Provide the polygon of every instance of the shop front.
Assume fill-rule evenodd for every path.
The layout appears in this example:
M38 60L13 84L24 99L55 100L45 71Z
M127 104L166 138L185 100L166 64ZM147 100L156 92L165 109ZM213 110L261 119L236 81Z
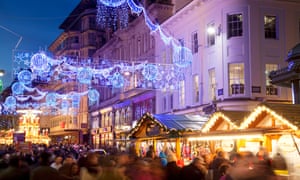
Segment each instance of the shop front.
M80 141L81 131L79 130L61 130L57 131L51 132L50 133L49 137L50 135L51 141L52 143L73 144L78 144Z
M90 124L90 128L91 142L88 144L92 144L92 147L95 148L99 148L99 141L100 143L99 139L100 137L99 133L100 117L100 112L97 110L90 113L90 120L89 118Z
M160 152L165 150L167 148L172 151L176 153L178 159L185 160L184 158L190 159L190 154L185 154L182 152L189 152L189 147L187 144L186 137L193 135L198 133L201 128L206 122L208 118L203 116L197 115L177 115L159 114L155 114L145 113L130 132L128 137L135 140L135 148L136 152L140 157L144 157L151 146L152 146L155 152L156 156L158 156Z
M100 142L99 140L100 144L100 147L113 147L113 140L114 138L113 133L111 125L110 127L100 128L99 127L100 140L99 138Z

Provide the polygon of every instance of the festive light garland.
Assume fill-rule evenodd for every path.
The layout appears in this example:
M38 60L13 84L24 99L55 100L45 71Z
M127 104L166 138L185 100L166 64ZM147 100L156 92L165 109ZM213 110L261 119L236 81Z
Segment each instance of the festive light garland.
M19 59L16 57L25 57L31 61L26 63L25 59L23 64L27 64L28 68L19 72L20 73L15 75L18 77L18 81L13 84L11 88L13 96L9 97L7 101L3 106L5 111L13 111L19 108L33 107L38 108L45 106L49 109L53 108L54 109L66 112L67 106L71 106L74 108L79 108L80 100L80 96L88 95L89 101L94 102L98 100L100 96L99 92L95 89L92 89L93 85L110 86L114 88L122 88L125 86L139 88L171 90L176 90L178 87L178 82L185 79L185 74L188 69L183 66L179 66L175 64L166 64L139 62L113 61L103 60L101 66L89 63L80 64L76 64L75 60L65 57L58 59L51 58L43 52L39 52L29 57L29 53L21 55L17 54L15 59ZM38 82L40 81L48 83L52 83L53 80L59 80L62 82L75 82L79 84L85 84L89 86L89 90L82 92L68 92L64 94L53 93L41 90L35 87L31 87L33 81ZM26 101L40 101L45 99L46 103L40 103L40 105L28 103L23 103ZM69 99L70 103L65 103L63 107L57 108L58 104L65 99Z
M153 23L149 17L149 16L144 7L136 4L133 0L97 0L97 7L98 5L97 14L97 21L100 26L106 25L109 20L108 20L111 15L111 14L107 11L114 12L114 9L122 8L126 3L130 8L132 12L138 14L138 15L143 14L145 19L145 23L153 34L157 32L159 32L158 33L160 37L166 45L171 45L174 50L173 54L174 64L175 64L180 67L185 67L189 66L192 62L193 56L192 57L192 52L189 48L185 47L176 39L170 36L169 36L162 30L160 25ZM122 17L128 16L128 12L124 11L120 14L116 14L112 17L119 16L120 23L123 24L126 22L122 20ZM115 24L116 24L115 19L111 21ZM104 9L109 7L109 10ZM120 27L121 29L124 27Z
M165 34L158 24L154 24L150 19L144 7L138 5L132 0L97 0L97 22L103 26L112 26L116 30L118 22L121 29L127 27L128 23L128 6L133 13L139 14L143 13L145 19L145 23L153 33L157 32L165 44L172 47L173 51L172 57L174 64L170 64L164 65L155 63L139 62L134 62L127 63L123 61L112 63L112 66L103 64L102 68L97 68L88 61L82 66L78 65L72 59L65 57L61 59L53 59L49 57L44 53L39 53L33 54L27 53L16 53L15 58L19 66L29 66L31 71L26 68L14 69L14 74L18 76L18 81L12 85L13 96L7 97L3 106L6 111L13 111L19 106L23 107L27 105L42 108L42 106L56 108L59 100L61 103L61 108L64 112L68 108L70 104L66 99L71 99L72 107L79 108L80 96L84 95L88 95L89 101L97 101L100 95L98 91L90 87L95 84L110 86L114 88L121 88L127 85L133 87L138 88L167 89L174 90L178 88L178 82L184 80L185 68L191 65L192 61L192 54L190 49L185 47L175 39ZM44 92L36 88L31 87L32 81L45 82L49 82L54 80L64 82L77 82L81 84L86 84L90 86L89 90L81 93L71 92L64 94L60 94L52 92ZM46 103L41 103L40 105L28 103L18 104L17 101L24 102L30 100L40 101L45 98ZM32 95L24 95L25 91L38 94L36 96ZM135 85L132 85L132 79L135 79Z

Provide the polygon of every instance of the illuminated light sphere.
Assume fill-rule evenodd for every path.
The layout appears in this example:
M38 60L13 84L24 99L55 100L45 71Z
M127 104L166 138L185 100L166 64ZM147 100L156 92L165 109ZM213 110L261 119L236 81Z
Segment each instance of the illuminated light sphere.
M90 101L95 101L99 100L100 95L98 91L95 89L90 89L88 92L88 97Z
M9 96L5 99L5 103L4 103L6 107L11 108L17 107L16 106L17 101L16 98L13 96Z
M119 72L115 72L110 79L110 81L111 85L115 88L120 88L124 86L124 82L125 82L124 78Z
M56 99L57 101L56 93L52 92L53 93L48 93L46 96L46 104L49 106L53 106L51 107L56 106Z
M32 81L32 73L28 70L22 70L22 71L18 73L18 80L19 82L24 84L27 85L31 83Z
M77 94L74 94L72 97L72 107L77 108L79 108L80 98L81 97Z
M179 47L179 48L177 47L174 52L173 55L173 60L174 64L178 66L179 67L184 68L190 66L192 64L192 60L193 58L192 53L190 49L185 47Z
M146 64L143 69L142 72L142 76L143 74L144 78L151 81L156 79L158 75L159 71L158 73L158 67L156 65L152 64Z
M106 6L113 7L117 7L125 3L127 0L97 0L98 5L100 3L101 3Z
M20 82L16 82L12 85L11 89L13 94L14 94L18 95L23 94L25 88L24 88L23 84L19 83Z
M93 74L91 69L89 68L80 68L78 72L77 73L77 78L80 83L85 84L90 84L93 77Z
M34 54L31 58L31 68L39 71L45 71L49 70L47 56L45 54L41 53L38 53Z

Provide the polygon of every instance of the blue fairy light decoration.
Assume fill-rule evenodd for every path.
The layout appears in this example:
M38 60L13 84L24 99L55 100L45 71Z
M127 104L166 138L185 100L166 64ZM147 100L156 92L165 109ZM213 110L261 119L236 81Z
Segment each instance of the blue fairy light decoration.
M15 82L12 86L11 89L13 94L15 95L19 95L23 94L25 89L23 84L19 82Z
M32 80L32 73L28 70L22 70L22 71L18 73L18 80L19 82L24 84L26 85L31 84Z
M192 53L190 49L182 46L178 47L176 47L173 53L173 63L179 67L184 68L190 66L192 64L192 60L193 58Z
M15 109L16 107L17 100L16 99L14 96L9 96L5 99L4 106L8 109Z
M129 14L129 10L126 0L98 0L97 7L97 21L98 25L102 28L112 27L116 31L118 27L122 29L127 27L128 26Z
M47 57L44 53L38 53L34 54L31 58L31 68L38 71L44 71L48 72L49 70L49 66L48 62Z
M57 102L56 103L57 98L56 93L52 92L50 94L49 92L46 96L46 103L48 106L52 106L52 107L56 106Z
M80 83L85 84L90 84L93 77L93 73L91 69L89 68L80 68L77 73L77 78Z
M125 82L124 78L119 72L115 72L110 78L110 82L113 87L116 88L121 88L123 87Z
M97 0L98 5L100 3L101 3L105 5L106 6L113 7L117 7L125 3L127 0Z
M159 71L158 73L158 67L156 65L152 64L146 64L143 69L142 72L142 76L143 74L144 78L150 81L151 81L155 80L158 75Z
M88 97L90 101L98 101L100 96L99 92L95 89L92 89L88 90Z

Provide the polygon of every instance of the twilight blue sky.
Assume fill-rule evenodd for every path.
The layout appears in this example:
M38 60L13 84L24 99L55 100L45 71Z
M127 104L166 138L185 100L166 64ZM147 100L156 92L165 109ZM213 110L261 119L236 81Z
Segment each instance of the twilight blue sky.
M55 40L62 31L59 26L78 4L81 0L0 0L0 69L5 70L6 74L2 79L5 87L11 84L12 78L12 67L13 69L12 53L21 37L22 39L16 50L20 50L35 53L41 50L46 50L49 45Z

